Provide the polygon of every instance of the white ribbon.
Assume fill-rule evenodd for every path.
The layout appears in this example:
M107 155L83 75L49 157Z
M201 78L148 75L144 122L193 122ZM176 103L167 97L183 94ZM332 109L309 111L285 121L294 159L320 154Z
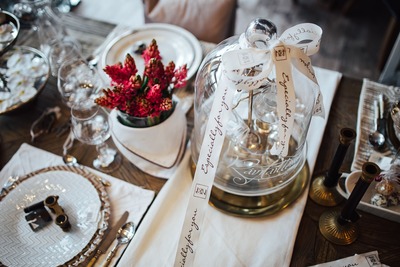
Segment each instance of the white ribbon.
M287 30L270 48L266 50L246 47L243 34L239 39L240 49L224 53L221 68L223 74L216 89L213 102L200 151L196 169L190 193L189 201L181 231L175 258L174 266L192 266L194 261L196 249L203 224L205 212L210 196L226 132L226 127L232 108L232 101L234 93L238 90L255 90L265 83L274 66L276 74L278 109L278 114L280 119L279 132L279 143L273 148L276 154L287 156L288 142L291 134L294 118L295 104L296 100L292 75L292 65L308 78L315 83L314 91L318 96L315 105L314 114L323 115L322 100L316 78L308 56L318 51L322 30L315 24L301 24ZM256 76L245 76L242 71L256 67L261 68Z
M313 82L312 88L316 98L314 105L313 115L318 115L323 117L325 112L322 103L322 97L309 56L318 52L322 31L320 27L314 24L304 23L295 26L286 30L278 40L271 40L270 46L265 49L249 47L243 33L239 40L242 49L226 52L222 57L222 63L226 71L226 75L228 78L238 90L253 90L258 88L265 83L273 68L275 66L277 92L277 112L279 120L278 129L279 141L275 143L270 152L271 154L286 157L288 153L289 143L293 128L296 98L293 79L292 67L296 68L299 72ZM261 70L256 76L247 76L242 71L261 66Z
M232 100L235 90L231 87L227 86L226 76L223 75L214 96L214 99L201 148L194 177L191 188L189 201L185 216L184 222L180 236L174 264L175 267L192 266L198 241L204 220L205 210L208 204L218 164L219 156L221 152L223 143L225 138L227 124L231 110Z

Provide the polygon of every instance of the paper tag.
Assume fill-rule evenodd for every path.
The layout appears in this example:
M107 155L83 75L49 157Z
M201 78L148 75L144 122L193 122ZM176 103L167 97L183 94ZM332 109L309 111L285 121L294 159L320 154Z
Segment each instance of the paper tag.
M364 254L356 255L338 260L316 265L310 266L308 267L341 267L347 266L368 267L376 267L387 266L385 265L380 263L380 260L377 251L371 251L373 252L364 253Z
M380 153L376 152L372 152L368 160L368 161L376 163L381 169L382 170L389 170L392 164L392 158L384 155Z

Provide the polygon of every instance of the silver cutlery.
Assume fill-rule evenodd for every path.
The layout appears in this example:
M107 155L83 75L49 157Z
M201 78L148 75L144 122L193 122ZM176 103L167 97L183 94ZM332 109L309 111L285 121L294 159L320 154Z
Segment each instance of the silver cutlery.
M369 141L372 146L377 150L382 150L386 142L384 134L382 134L379 130L379 125L378 123L381 116L380 113L380 109L378 104L375 100L374 105L374 123L375 125L374 129L375 129L369 136Z
M105 253L115 239L117 235L118 231L125 223L128 217L129 213L130 212L126 211L124 213L118 221L112 227L107 229L102 240L97 249L95 254L86 267L90 267L94 265L100 255Z
M106 261L104 266L108 266L115 255L118 249L121 245L129 243L129 242L133 237L135 233L135 227L133 222L129 222L125 224L118 230L117 237L117 243L109 253L107 256Z
M378 124L378 131L384 135L385 137L386 135L386 125L385 110L385 106L384 99L382 94L380 94L378 98L379 113Z

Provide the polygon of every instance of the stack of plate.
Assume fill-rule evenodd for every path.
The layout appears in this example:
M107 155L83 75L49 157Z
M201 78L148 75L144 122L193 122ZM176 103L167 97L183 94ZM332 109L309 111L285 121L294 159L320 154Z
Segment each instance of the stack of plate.
M142 44L149 45L154 38L156 40L164 65L168 64L172 60L177 68L185 64L187 65L188 73L187 79L192 78L198 69L203 57L202 50L200 43L193 34L180 27L168 24L152 23L135 29L129 30L117 37L108 44L103 52L99 62L100 69L104 69L106 65L113 65L119 62L124 62L127 52L134 58L139 75L143 75L144 63L141 54L135 53L137 44ZM108 76L102 71L101 72L105 81L110 81Z

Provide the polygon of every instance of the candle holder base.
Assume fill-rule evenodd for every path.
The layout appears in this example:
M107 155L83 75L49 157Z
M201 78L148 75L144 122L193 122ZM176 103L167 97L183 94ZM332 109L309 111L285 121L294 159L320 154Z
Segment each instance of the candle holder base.
M325 176L319 176L314 179L314 180L311 185L309 195L311 199L319 205L331 207L336 206L341 203L344 199L344 198L338 191L337 187L326 187L324 184Z
M358 228L356 227L356 223L349 222L343 225L338 222L339 217L341 212L340 210L330 210L323 213L319 220L319 228L322 235L329 241L335 244L340 245L348 245L354 242L357 238L359 234Z

